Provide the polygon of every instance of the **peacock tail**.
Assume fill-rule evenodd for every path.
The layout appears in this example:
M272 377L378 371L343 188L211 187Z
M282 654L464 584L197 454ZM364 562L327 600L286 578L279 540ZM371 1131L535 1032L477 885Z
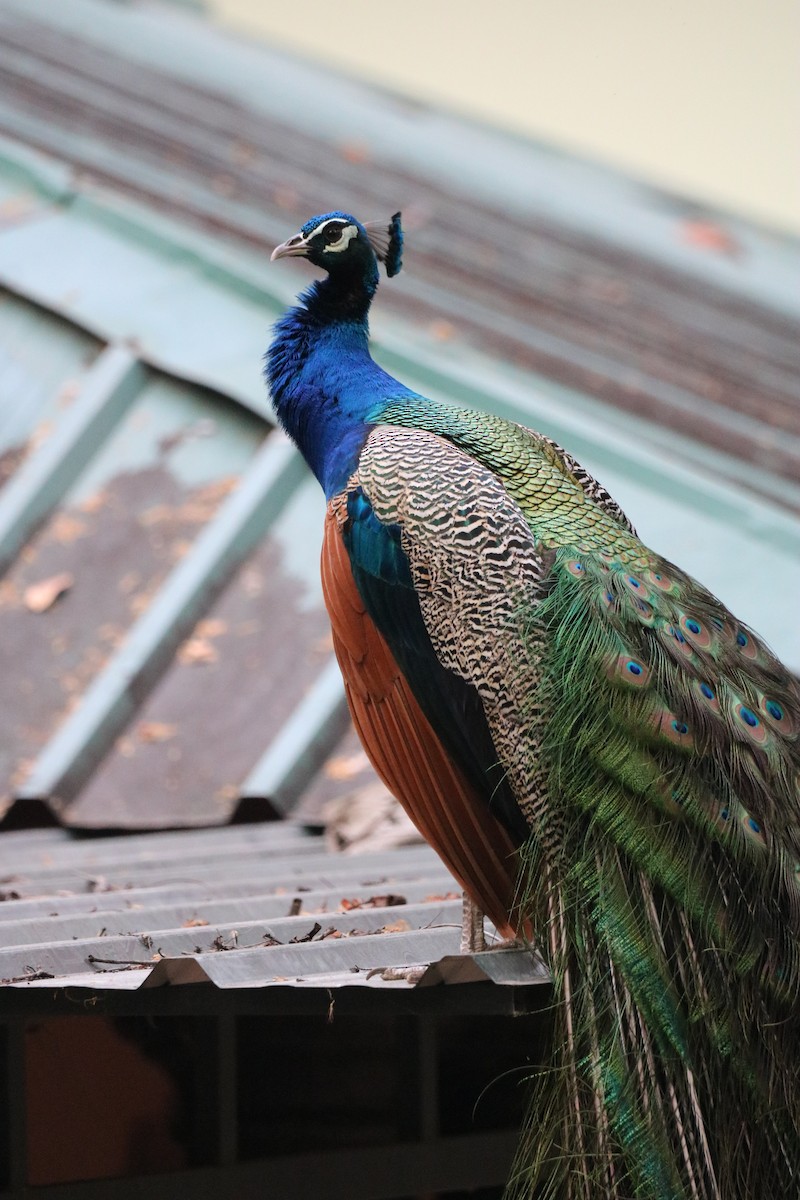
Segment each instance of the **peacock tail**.
M540 1174L551 1180L544 1196L742 1197L792 1194L800 1177L800 1082L793 1049L798 1035L798 808L800 695L792 680L750 631L738 624L710 594L662 559L639 552L635 566L612 550L564 547L557 552L547 593L532 611L526 637L542 650L541 711L534 718L546 780L546 803L531 813L533 835L523 852L523 910L546 935L557 990L560 1057L548 1079L538 1081L535 1117L521 1148L511 1195L526 1196ZM550 1143L541 1138L541 1105L549 1096Z
M399 224L395 218L382 240L345 213L316 218L275 254L302 253L329 273L280 324L267 370L278 413L312 465L329 497L322 558L323 587L354 723L376 768L457 878L503 933L529 938L547 960L554 980L555 1030L551 1063L532 1080L532 1100L508 1190L509 1197L557 1200L736 1200L797 1194L800 1171L800 1070L795 1049L800 1031L800 687L762 642L701 585L646 547L612 497L560 446L521 425L420 397L369 363L366 316L377 281L376 256L399 265Z

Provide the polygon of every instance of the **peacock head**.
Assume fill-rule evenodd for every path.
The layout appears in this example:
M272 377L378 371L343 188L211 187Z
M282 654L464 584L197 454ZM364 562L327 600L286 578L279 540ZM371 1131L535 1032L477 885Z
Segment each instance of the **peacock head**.
M315 217L305 223L297 234L276 248L271 255L271 261L285 257L304 257L330 274L375 271L374 259L383 262L388 276L395 276L401 270L403 237L399 211L388 221L375 221L362 224L349 214L337 211Z

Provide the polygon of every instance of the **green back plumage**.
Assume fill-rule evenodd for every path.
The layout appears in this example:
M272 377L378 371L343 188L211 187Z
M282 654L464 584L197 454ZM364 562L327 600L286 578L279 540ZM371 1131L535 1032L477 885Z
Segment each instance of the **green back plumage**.
M553 972L558 998L554 1066L537 1078L530 1125L521 1146L509 1194L517 1197L678 1199L791 1195L800 1177L800 1073L795 1065L800 1003L800 690L763 644L699 584L643 546L611 497L559 447L528 430L499 419L452 408L398 401L382 414L386 424L427 429L491 470L522 512L543 567L535 593L517 597L516 621L499 626L497 636L518 641L519 687L531 697L524 730L502 731L503 707L494 716L498 749L515 735L516 757L528 756L517 798L530 826L521 875L523 902Z

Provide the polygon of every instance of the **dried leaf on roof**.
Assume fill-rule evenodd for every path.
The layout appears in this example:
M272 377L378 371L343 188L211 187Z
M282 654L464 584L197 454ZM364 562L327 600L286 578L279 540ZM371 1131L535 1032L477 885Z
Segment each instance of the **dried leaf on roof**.
M25 606L30 612L38 614L47 611L64 594L74 586L74 577L68 572L62 572L26 587L23 594Z

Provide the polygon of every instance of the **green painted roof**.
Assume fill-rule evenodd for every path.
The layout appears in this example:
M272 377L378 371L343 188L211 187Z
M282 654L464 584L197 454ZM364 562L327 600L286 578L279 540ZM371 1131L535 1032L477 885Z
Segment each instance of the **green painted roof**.
M309 278L304 264L269 266L267 250L312 212L345 201L368 217L406 200L409 252L404 274L381 289L374 315L375 354L387 368L424 393L489 408L535 426L568 447L619 499L649 543L693 572L800 670L800 639L793 603L800 580L800 379L795 296L798 244L711 213L739 249L735 255L697 250L679 234L696 209L594 166L430 112L410 112L391 97L212 31L191 15L78 0L51 5L0 0L0 132L0 481L0 553L8 567L0 588L0 633L18 656L0 699L8 723L1 795L51 799L60 818L73 825L141 827L229 821L245 797L271 796L279 810L328 777L318 769L344 728L316 574L322 500L296 454L273 428L260 368L271 322ZM60 599L36 613L31 588L69 576ZM340 124L369 147L366 158L336 141Z

